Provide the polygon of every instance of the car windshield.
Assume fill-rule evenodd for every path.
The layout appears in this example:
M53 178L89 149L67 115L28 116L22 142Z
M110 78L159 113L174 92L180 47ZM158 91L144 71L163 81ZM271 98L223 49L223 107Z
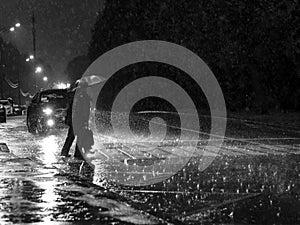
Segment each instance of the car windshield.
M0 101L0 104L3 105L9 105L11 104L7 101Z
M65 93L61 91L57 92L47 92L41 93L40 100L42 103L55 102L62 102L66 101L66 93Z

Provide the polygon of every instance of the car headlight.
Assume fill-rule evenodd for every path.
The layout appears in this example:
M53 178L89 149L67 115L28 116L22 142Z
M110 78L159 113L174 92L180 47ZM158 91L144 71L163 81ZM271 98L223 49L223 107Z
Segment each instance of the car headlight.
M53 127L55 123L53 119L49 119L47 122L47 124L49 127Z
M54 111L50 108L47 108L43 109L43 112L47 115L51 115L53 112Z

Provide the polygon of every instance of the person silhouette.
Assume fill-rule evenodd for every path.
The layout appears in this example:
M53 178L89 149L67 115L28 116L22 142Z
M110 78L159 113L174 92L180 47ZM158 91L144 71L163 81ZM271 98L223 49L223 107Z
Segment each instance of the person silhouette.
M68 103L67 114L65 120L66 125L68 125L69 126L66 140L61 151L61 156L70 157L69 152L75 137L73 126L72 117L72 111L75 93L76 89L78 85L79 81L75 81L77 82L69 88L71 89L68 90ZM74 156L76 158L82 159L83 158L81 154L77 142L76 144Z
M77 81L74 86L70 90L70 98L69 105L67 113L66 122L69 127L68 134L64 145L61 152L61 156L69 156L69 151L76 136L77 140L74 157L76 158L83 159L82 153L86 154L90 152L94 143L93 132L89 127L89 123L91 108L92 99L87 92L87 90L90 86L94 86L94 89L98 87L94 85L97 85L106 80L102 76L91 75L92 76L84 77Z
M85 154L91 150L94 143L93 134L90 128L89 127L89 122L91 107L91 99L87 92L87 88L89 87L88 80L83 78L82 78L79 83L77 90L77 93L73 109L74 107L73 126L74 130L77 137L77 142L82 152L86 153Z

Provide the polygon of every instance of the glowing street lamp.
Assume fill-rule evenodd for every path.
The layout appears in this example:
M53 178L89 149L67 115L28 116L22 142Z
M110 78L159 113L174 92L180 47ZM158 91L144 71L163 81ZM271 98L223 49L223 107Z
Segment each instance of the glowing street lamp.
M44 76L46 77L43 77L43 81L46 82L48 81L48 77Z
M7 27L2 27L4 28L0 27L0 34L2 34L2 32L11 31L9 32L13 32L17 29L15 28L18 28L22 25L20 23L16 23L15 25L9 28Z
M22 25L20 23L16 23L14 26L9 29L12 33L13 32L17 29L15 28L18 28Z
M42 67L38 66L37 68L36 66L35 73L41 73L43 71Z
M29 61L34 59L34 56L33 55L29 55L29 56L30 57L26 58L26 62L30 62Z

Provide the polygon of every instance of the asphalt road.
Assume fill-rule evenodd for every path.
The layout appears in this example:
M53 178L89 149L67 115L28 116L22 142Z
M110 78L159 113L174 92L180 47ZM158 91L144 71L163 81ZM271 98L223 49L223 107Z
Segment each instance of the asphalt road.
M58 224L169 224L229 223L244 224L257 223L300 224L300 128L295 123L271 122L264 117L261 121L257 118L229 119L225 139L221 149L217 154L206 156L214 158L211 164L204 172L200 168L201 162L206 159L200 154L203 149L201 142L184 168L166 180L152 185L138 186L122 185L110 179L110 174L128 174L123 171L114 170L114 161L128 165L132 160L135 164L141 159L148 158L141 163L147 163L155 158L172 155L172 147L170 143L153 148L153 143L147 142L116 143L111 144L107 138L99 152L101 164L94 168L88 164L72 158L66 160L59 155L67 130L56 130L47 135L42 136L29 134L26 129L24 117L9 118L6 124L0 124L0 141L7 144L9 151L1 150L0 155L0 224L19 223ZM203 137L207 136L204 130Z

